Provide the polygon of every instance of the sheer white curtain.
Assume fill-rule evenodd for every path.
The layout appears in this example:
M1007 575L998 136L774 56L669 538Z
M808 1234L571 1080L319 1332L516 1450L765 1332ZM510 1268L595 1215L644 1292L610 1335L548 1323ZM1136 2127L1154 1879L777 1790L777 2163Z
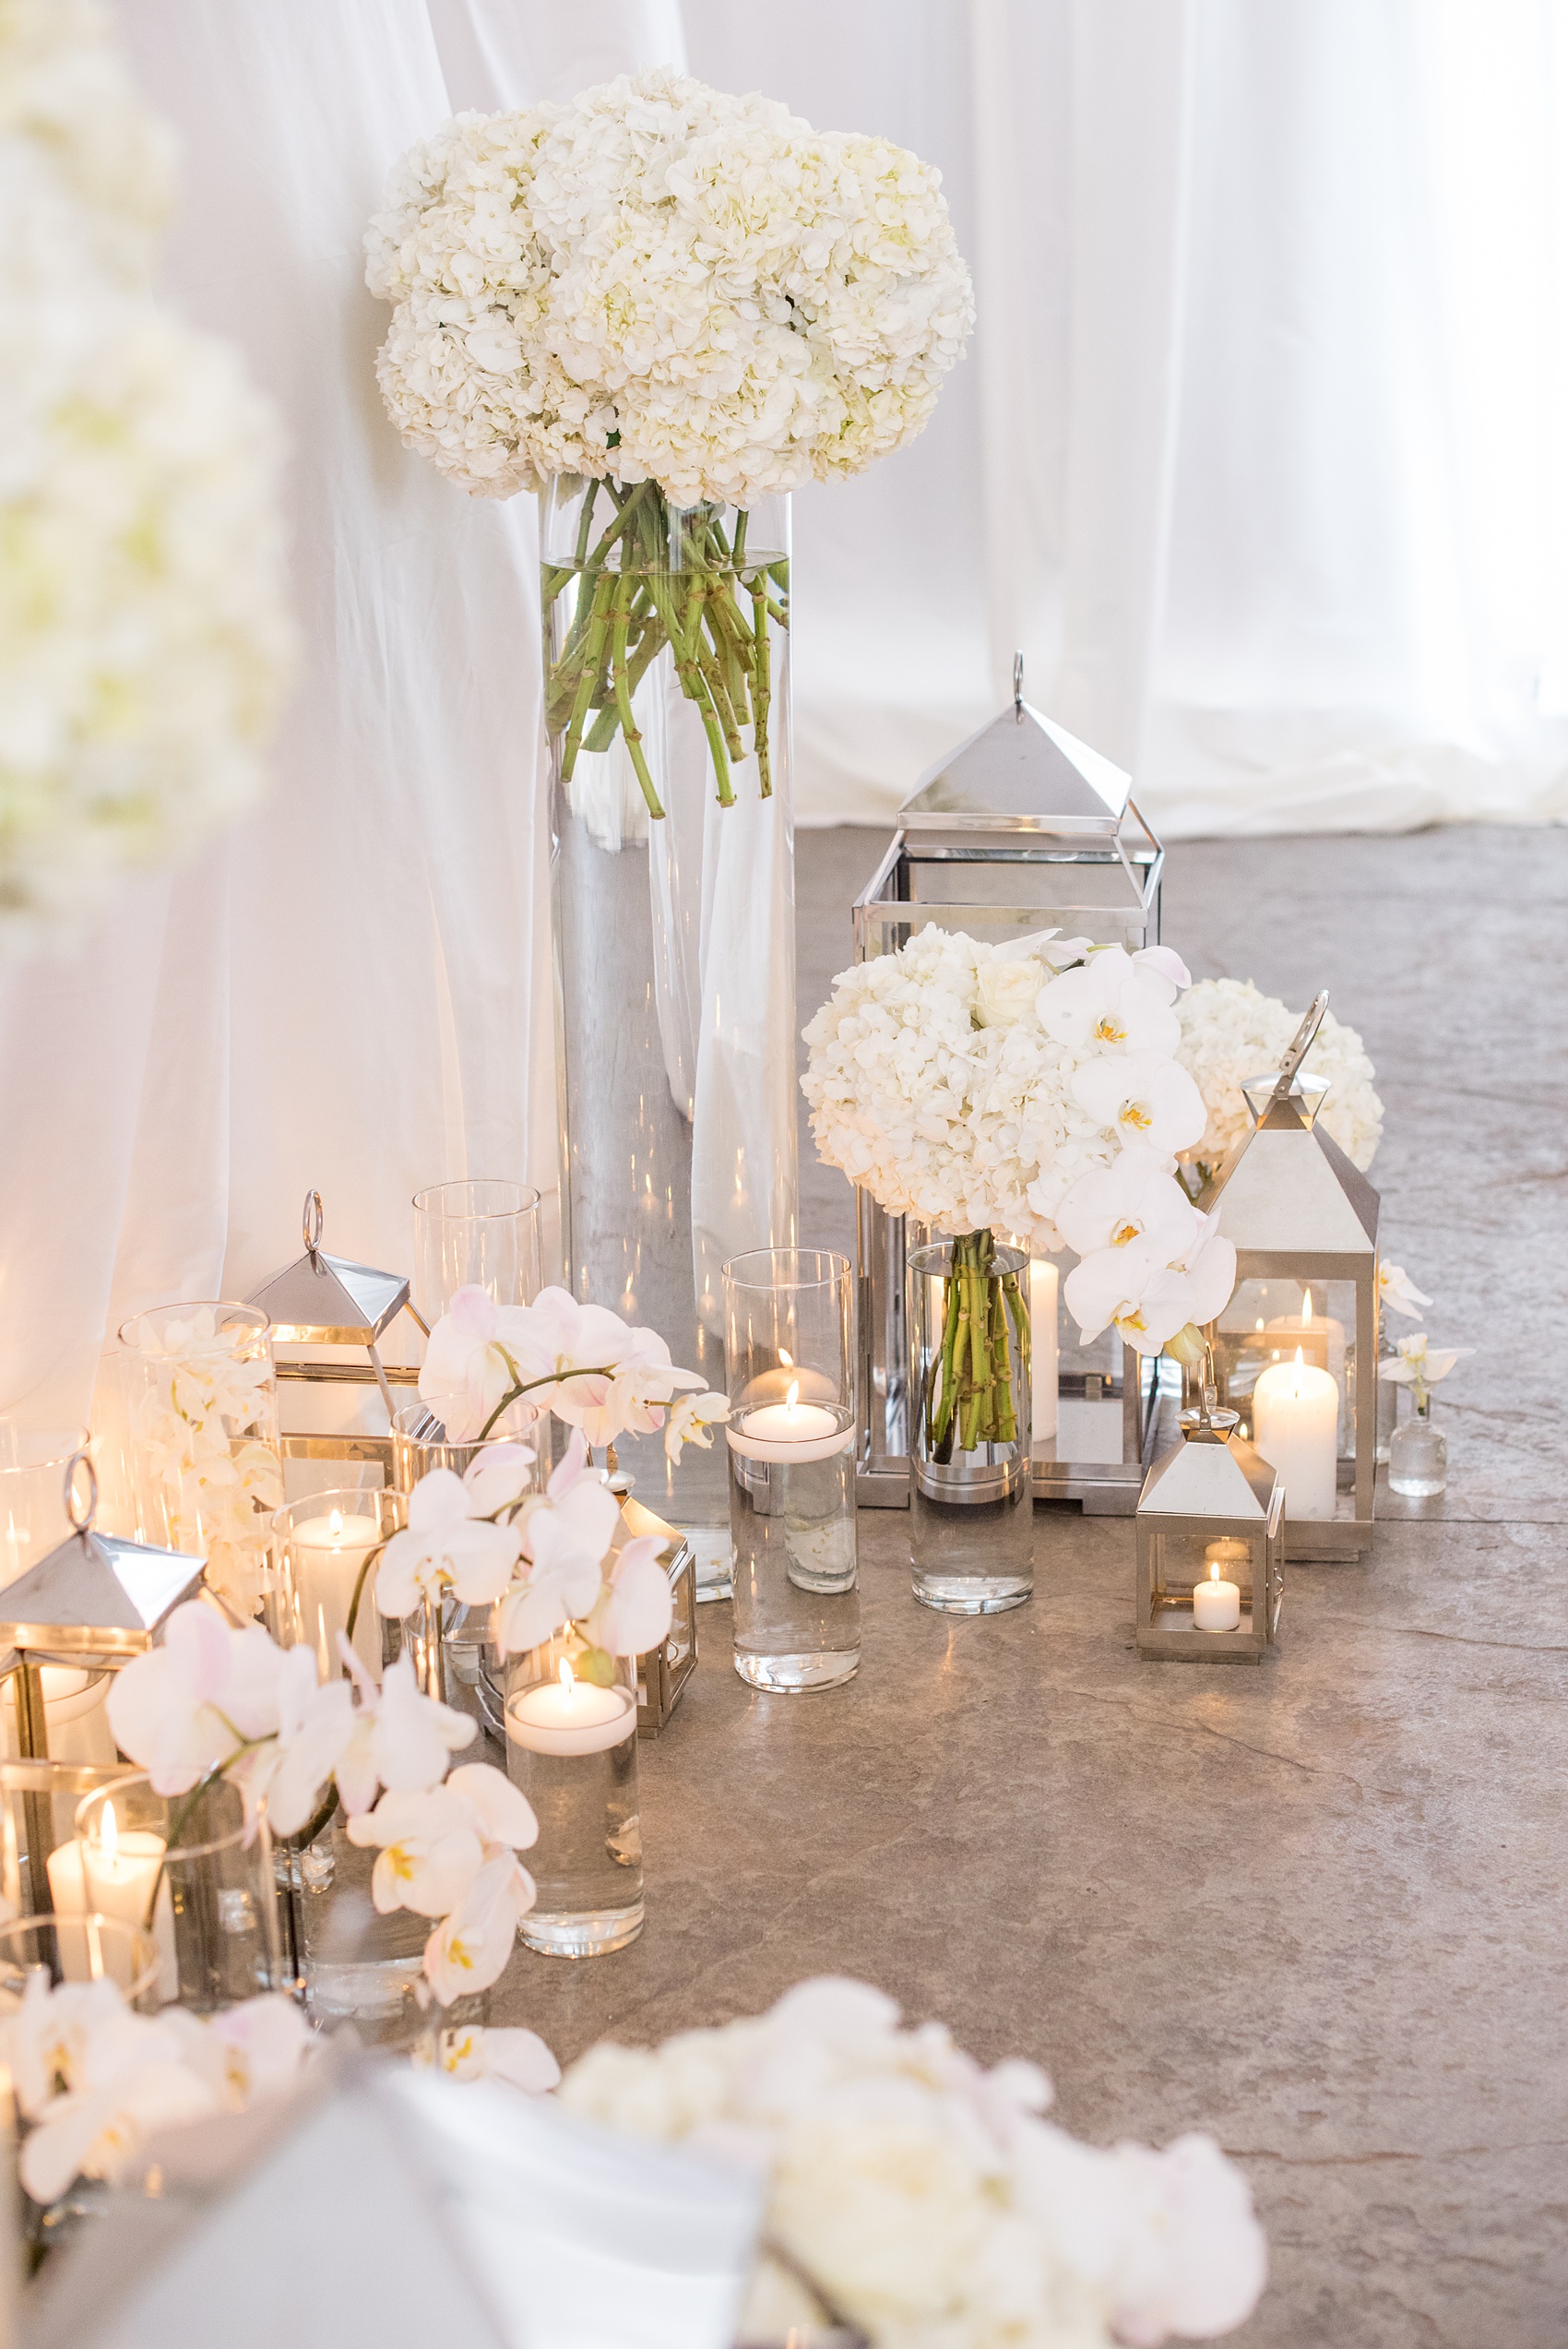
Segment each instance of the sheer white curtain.
M102 1336L128 1312L181 1295L240 1294L299 1250L299 1201L313 1183L326 1197L328 1244L370 1263L408 1264L412 1189L449 1174L507 1174L554 1186L554 1133L538 672L534 501L469 501L401 447L382 412L372 362L388 314L363 291L361 235L395 156L456 110L557 96L678 47L679 15L659 0L126 0L120 19L144 88L181 133L184 192L169 253L168 290L192 318L232 336L282 408L291 435L295 592L305 645L265 806L189 870L131 890L68 961L35 963L0 987L0 1409L85 1415Z
M801 821L888 815L922 764L1003 699L1014 646L1025 647L1032 696L1136 772L1140 803L1168 833L1402 827L1441 818L1542 819L1568 813L1568 18L1552 0L795 0L788 11L683 0L691 69L727 87L767 87L818 124L884 129L941 166L980 304L972 351L923 439L860 483L798 500L796 588Z

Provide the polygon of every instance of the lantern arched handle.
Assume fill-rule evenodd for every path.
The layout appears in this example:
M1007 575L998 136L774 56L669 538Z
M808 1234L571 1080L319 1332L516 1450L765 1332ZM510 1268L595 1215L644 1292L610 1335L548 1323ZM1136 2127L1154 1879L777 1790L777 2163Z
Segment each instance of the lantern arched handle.
M303 1234L305 1249L314 1265L324 1232L324 1213L322 1198L318 1190L312 1188L307 1194L304 1201L302 1221Z
M1024 671L1024 656L1021 650L1016 650L1013 666L1013 696L1016 719L1021 721L1023 710L1022 692Z
M64 1512L74 1533L85 1534L92 1528L99 1498L99 1482L95 1466L89 1451L82 1448L72 1454L66 1467L64 1483ZM88 1482L85 1508L78 1503L77 1491L78 1473L85 1469Z

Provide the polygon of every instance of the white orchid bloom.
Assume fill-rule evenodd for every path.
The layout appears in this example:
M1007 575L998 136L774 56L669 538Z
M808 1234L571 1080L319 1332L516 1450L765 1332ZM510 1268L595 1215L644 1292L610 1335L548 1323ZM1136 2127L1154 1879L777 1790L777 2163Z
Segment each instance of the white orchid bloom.
M671 1406L664 1432L664 1446L668 1458L678 1465L685 1442L706 1450L712 1448L711 1426L728 1421L731 1410L726 1397L714 1391L680 1395Z
M264 1797L272 1831L286 1837L297 1833L311 1818L354 1733L352 1687L341 1678L320 1683L315 1650L303 1643L284 1651L279 1677L279 1727L276 1738L244 1757L229 1772L240 1787L249 1813Z
M1075 1100L1098 1122L1114 1129L1124 1142L1140 1142L1159 1158L1169 1158L1194 1144L1203 1135L1208 1116L1196 1083L1185 1069L1156 1052L1130 1051L1123 1055L1110 1053L1077 1068L1071 1082Z
M459 2081L497 2078L529 2094L549 2093L560 2084L561 2069L543 2039L524 2028L500 2028L475 2024L443 2032L437 2061L441 2069Z
M445 1772L449 1755L469 1743L477 1733L476 1722L419 1691L410 1661L405 1654L387 1666L378 1691L345 1637L339 1634L339 1650L360 1692L350 1736L336 1768L339 1794L350 1818L371 1808L378 1785L395 1793L421 1793L438 1783Z
M210 1605L197 1600L177 1607L169 1618L161 1643L131 1661L111 1679L107 1720L119 1748L148 1771L154 1790L166 1796L186 1793L208 1772L234 1761L249 1744L269 1737L278 1731L279 1682L284 1654L258 1625L232 1630Z
M303 2011L289 1997L268 1993L238 2003L211 2015L201 2028L202 2045L191 2057L216 2084L228 2109L236 2110L291 2088L317 2043Z
M467 1605L489 1605L508 1587L519 1553L519 1537L514 1526L492 1522L477 1513L475 1492L451 1470L436 1469L421 1479L410 1497L407 1527L390 1537L375 1577L375 1603L382 1616L404 1618L426 1600L438 1604L449 1591ZM516 1481L508 1471L488 1472L491 1481L511 1485Z
M529 1563L528 1580L501 1602L495 1619L495 1640L502 1655L519 1652L540 1643L567 1622L586 1616L597 1604L602 1585L601 1568L620 1522L619 1502L597 1474L586 1466L586 1443L580 1429L575 1430L564 1457L552 1473L544 1495L529 1498L517 1520L522 1551Z
M509 1961L519 1919L533 1905L534 1888L525 1870L505 1854L486 1863L456 1910L438 1926L426 1943L422 1968L438 2001L445 2007L459 1997L489 1988L500 1976Z
M77 2176L116 2182L154 2132L211 2116L222 2108L214 2091L177 2057L148 2051L144 2059L125 2064L104 2087L58 2100L48 2107L21 2147L18 2168L22 2185L31 2198L45 2207L56 2201ZM160 2027L148 2018L128 2017L129 2023L145 2022L153 2033Z
M457 1443L471 1441L481 1433L516 1382L505 1338L515 1326L519 1308L500 1308L487 1292L476 1286L464 1286L456 1292L448 1307L432 1330L418 1383L420 1395L445 1428L449 1439Z
M605 1307L579 1304L563 1289L547 1288L522 1313L516 1359L526 1378L548 1381L536 1393L558 1417L580 1428L588 1443L609 1443L626 1432L653 1433L660 1426L662 1410L680 1389L702 1389L702 1377L672 1365L667 1343L652 1330L630 1327Z
M1423 1401L1430 1388L1446 1377L1459 1360L1476 1351L1470 1348L1453 1348L1430 1351L1426 1332L1420 1331L1398 1340L1395 1356L1379 1363L1378 1377L1397 1384L1410 1387L1418 1403Z
M1080 1257L1146 1238L1172 1258L1185 1252L1202 1222L1180 1184L1152 1153L1134 1145L1124 1148L1108 1168L1091 1168L1070 1186L1056 1207L1055 1222L1065 1243Z
M531 1489L535 1472L534 1446L509 1439L485 1445L466 1470L462 1480L469 1496L472 1516L489 1519L517 1505Z
M1140 967L1119 947L1094 954L1086 963L1052 980L1038 997L1038 1015L1047 1033L1068 1049L1172 1057L1181 1043L1181 1025L1170 1007L1174 991L1163 972Z
M672 1620L673 1605L668 1578L659 1561L660 1543L655 1537L640 1536L627 1542L613 1560L605 1602L596 1624L600 1643L613 1655L636 1656L658 1648L668 1636Z
M1174 949L1162 944L1134 950L1131 960L1137 970L1156 979L1168 991L1164 1000L1173 1002L1177 993L1192 985L1191 973L1183 960Z
M484 1865L483 1846L469 1806L441 1784L422 1792L383 1795L374 1809L350 1818L347 1832L355 1844L378 1848L372 1877L372 1895L376 1910L384 1914L402 1907L434 1919L456 1910Z
M1063 1282L1063 1298L1081 1330L1081 1344L1088 1345L1113 1323L1126 1343L1142 1354L1157 1354L1189 1323L1202 1328L1221 1311L1235 1287L1235 1246L1217 1232L1214 1216L1204 1220L1194 1213L1187 1246L1174 1262L1153 1239L1137 1239L1086 1256Z
M1379 1300L1382 1306L1411 1319L1419 1319L1423 1309L1431 1304L1431 1298L1418 1290L1403 1270L1379 1259L1377 1274Z
M538 1840L539 1823L531 1805L504 1771L488 1763L460 1764L450 1771L445 1785L466 1804L490 1858L499 1847L514 1850L531 1848Z

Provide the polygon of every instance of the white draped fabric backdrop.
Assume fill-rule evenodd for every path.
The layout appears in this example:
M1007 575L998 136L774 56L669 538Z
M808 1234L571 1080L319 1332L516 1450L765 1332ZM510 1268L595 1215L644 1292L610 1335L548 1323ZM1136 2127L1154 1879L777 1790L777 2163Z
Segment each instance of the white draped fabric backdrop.
M190 867L132 888L69 959L34 964L0 983L0 1407L36 1419L87 1413L104 1333L153 1302L244 1292L297 1251L301 1197L325 1193L328 1246L374 1264L408 1264L413 1189L463 1173L555 1183L533 506L469 501L401 448L382 413L371 364L387 314L362 291L360 237L393 157L454 111L557 98L636 65L671 60L725 88L765 88L821 125L884 130L941 166L980 299L975 342L921 441L857 482L797 499L795 651L801 821L883 820L930 758L998 704L1020 645L1032 698L1134 771L1142 806L1167 836L1561 819L1568 801L1568 22L1546 0L122 0L121 19L144 85L182 135L185 195L169 252L168 288L193 318L232 336L285 411L293 440L294 580L306 648L264 807Z

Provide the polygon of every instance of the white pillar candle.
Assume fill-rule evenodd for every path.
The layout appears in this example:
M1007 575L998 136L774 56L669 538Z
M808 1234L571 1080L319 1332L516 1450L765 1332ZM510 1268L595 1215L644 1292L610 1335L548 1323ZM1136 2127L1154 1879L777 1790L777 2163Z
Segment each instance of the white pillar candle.
M1336 1318L1313 1313L1313 1290L1305 1289L1301 1315L1271 1318L1266 1325L1265 1337L1280 1340L1279 1353L1287 1359L1291 1359L1300 1345L1306 1360L1325 1368L1344 1395L1346 1348L1344 1325Z
M738 1424L726 1428L731 1449L750 1460L796 1465L827 1459L853 1446L854 1428L845 1425L838 1413L821 1405L800 1402L798 1382L792 1382L784 1403L766 1404L746 1413Z
M618 1687L607 1688L574 1678L569 1663L563 1658L557 1680L539 1683L508 1698L505 1710L507 1735L513 1741L533 1752L556 1756L584 1755L606 1750L636 1731L636 1705L628 1690Z
M1336 1509L1339 1390L1329 1373L1305 1362L1299 1348L1293 1362L1275 1364L1258 1377L1253 1397L1254 1447L1277 1473L1286 1488L1285 1508L1288 1520L1333 1519Z
M325 1643L329 1676L339 1670L336 1634L347 1629L349 1614L365 1557L383 1539L377 1518L362 1512L344 1513L335 1507L327 1515L305 1520L289 1534L297 1618L294 1637L320 1651ZM353 1646L374 1678L380 1678L381 1645L373 1572L365 1577L356 1618Z
M1194 1585L1193 1602L1194 1629L1207 1633L1229 1632L1239 1628L1241 1618L1240 1589L1236 1583L1221 1576L1218 1561L1210 1564L1209 1578Z
M1029 1272L1031 1364L1031 1417L1033 1443L1055 1437L1057 1429L1059 1365L1058 1334L1059 1267L1050 1259L1031 1258Z
M66 1982L83 1982L92 1979L85 1932L80 1923L87 1907L81 1839L73 1838L48 1854L47 1866L51 1905L56 1918L56 1937L62 1970Z
M151 1830L120 1828L112 1797L106 1798L98 1813L98 1831L79 1841L84 1911L120 1920L139 1931L152 1929L160 1950L159 1993L171 2000L178 1992L171 1893L163 1866L166 1840ZM117 1980L123 1969L117 1944L108 1961Z

